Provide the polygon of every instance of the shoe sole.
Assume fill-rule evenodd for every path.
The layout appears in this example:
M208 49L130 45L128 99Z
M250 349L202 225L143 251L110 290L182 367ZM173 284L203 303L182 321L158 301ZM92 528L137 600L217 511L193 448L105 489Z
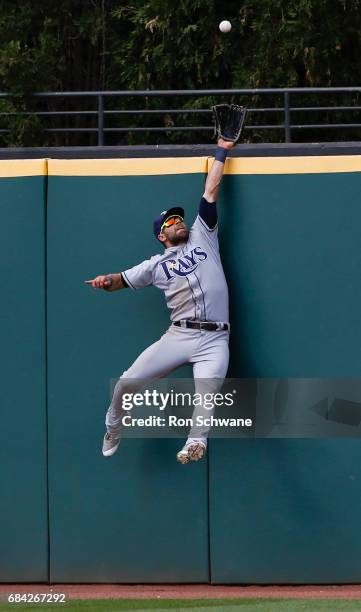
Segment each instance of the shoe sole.
M188 447L186 454L181 451L177 454L177 459L179 463L183 464L187 464L191 461L197 461L203 458L205 454L206 449L203 445L198 443L194 443Z
M107 451L102 450L102 452L103 456L108 457L114 455L117 450L119 446L120 442L118 444L110 449L106 450Z
M188 449L188 453L191 461L197 461L203 458L205 454L205 448L202 444L196 443L191 445L190 445Z

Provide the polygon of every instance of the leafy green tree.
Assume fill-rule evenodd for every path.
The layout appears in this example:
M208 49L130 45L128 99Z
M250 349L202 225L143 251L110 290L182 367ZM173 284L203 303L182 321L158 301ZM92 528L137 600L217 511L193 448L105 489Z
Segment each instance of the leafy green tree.
M24 0L20 3L15 3L10 0L0 0L0 75L1 91L16 95L10 101L2 100L2 109L7 108L9 112L21 112L67 110L71 109L71 102L64 100L60 106L52 100L47 102L31 99L29 93L35 91L93 90L105 87L105 17L106 13L104 0L60 0L56 3L35 3L28 0ZM34 130L40 127L39 120L33 116L23 115L22 119L10 117L11 134L4 139L9 144L34 144ZM24 129L25 124L30 128L27 139Z
M35 116L35 111L96 111L96 100L83 98L72 99L52 98L47 100L31 97L30 92L38 91L158 90L331 86L360 85L361 17L359 0L226 0L139 0L60 0L56 3L41 4L25 0L17 4L11 0L0 0L0 92L12 95L0 98L0 129L10 129L10 133L0 133L2 145L95 144L95 135L63 133L43 134L42 127L96 127L97 116L77 113L69 117ZM207 109L215 100L209 97L148 98L105 99L106 110L124 111L130 108L157 111L169 107L184 110ZM129 125L152 127L161 125L168 128L188 123L204 127L211 122L208 114L167 113L142 116L113 115L106 118L107 125L123 128ZM115 133L107 134L107 144L130 143L185 142L209 141L209 132L177 134L169 130L164 136L150 131L146 135ZM283 117L274 113L265 116L255 112L250 115L251 124L282 123ZM291 104L326 105L326 99L321 96L293 96ZM342 114L330 111L326 118L330 122L359 122L355 111ZM283 139L282 131L267 132L255 131L248 134L252 141ZM315 123L322 117L318 112L302 113L294 111L293 116L301 123ZM348 97L337 95L327 99L327 104L360 104L358 95ZM327 138L359 138L359 132L344 131L327 134ZM217 26L222 19L229 19L233 26L231 33L222 35ZM302 139L323 139L319 130L300 133ZM255 96L246 103L253 108L266 105L265 99ZM282 105L284 99L276 96L266 101L268 105ZM246 99L234 98L244 104Z

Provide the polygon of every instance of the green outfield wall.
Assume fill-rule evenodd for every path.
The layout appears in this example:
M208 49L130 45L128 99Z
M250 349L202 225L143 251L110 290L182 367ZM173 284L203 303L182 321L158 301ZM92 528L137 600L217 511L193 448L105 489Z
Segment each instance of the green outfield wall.
M0 577L3 582L20 581L46 581L48 576L47 448L46 381L46 361L45 274L45 221L46 187L45 162L41 160L23 161L1 161L0 166L0 201L1 221L0 266L2 282L0 328L1 345L0 392L1 428L0 461Z
M153 218L171 204L185 206L187 223L192 224L211 161L206 155L155 158L148 149L143 158L0 161L0 184L3 236L1 261L3 282L1 319L3 347L1 398L2 425L1 468L0 582L14 581L160 583L170 582L255 583L353 583L361 581L361 535L358 527L361 502L361 445L356 433L354 439L211 439L206 461L184 467L174 461L181 439L125 439L115 457L103 459L101 452L105 412L110 401L112 385L143 349L159 338L170 322L162 294L154 288L112 294L90 290L83 281L98 274L121 271L160 251L151 229ZM258 157L240 146L241 155L227 161L219 202L221 252L230 292L231 345L230 378L360 378L361 369L361 303L359 227L361 220L361 154L286 154L274 148ZM250 388L250 406L257 404L257 389ZM179 377L191 375L187 366L176 373Z
M206 161L194 159L187 164L196 171L178 175L121 175L130 171L128 161L49 162L48 243L48 363L49 467L51 580L61 582L208 582L208 487L206 462L195 466L196 470L184 470L175 460L179 440L125 440L117 460L106 461L101 453L105 413L110 401L111 380L119 377L141 351L160 336L169 323L162 293L152 288L108 294L96 292L84 285L84 280L107 271L115 272L128 268L157 251L158 247L151 230L152 220L171 201L178 202L181 193L194 215L203 183ZM96 176L71 176L77 169ZM146 165L147 161L136 163L138 173ZM158 171L162 172L163 162L158 162ZM101 177L102 171L115 173Z
M230 376L257 378L359 378L361 370L361 286L358 272L361 268L359 233L361 180L357 156L336 157L263 159L253 160L236 160L236 170L252 172L226 176L220 204L224 261L230 286L232 331ZM314 439L258 440L212 440L210 452L210 491L211 575L213 583L320 583L357 582L360 578L361 533L357 526L361 497L359 488L361 447L359 439ZM232 474L232 479L224 478L224 474Z

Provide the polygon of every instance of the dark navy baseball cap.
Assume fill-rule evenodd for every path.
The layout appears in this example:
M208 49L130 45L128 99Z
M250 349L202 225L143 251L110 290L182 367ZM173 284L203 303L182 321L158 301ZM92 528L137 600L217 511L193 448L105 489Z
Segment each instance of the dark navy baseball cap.
M164 222L169 218L174 216L178 216L184 219L184 209L180 207L173 207L163 212L153 221L153 231L154 235L158 240L158 236L161 231L161 228Z

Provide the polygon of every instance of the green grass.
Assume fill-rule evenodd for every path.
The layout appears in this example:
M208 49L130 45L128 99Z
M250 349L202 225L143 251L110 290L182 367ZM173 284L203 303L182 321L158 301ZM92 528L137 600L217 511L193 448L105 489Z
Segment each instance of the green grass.
M159 600L120 599L114 600L109 599L103 600L71 600L64 604L20 604L0 603L0 610L8 611L12 610L21 611L31 610L44 611L64 609L68 612L85 610L89 612L106 612L155 610L166 612L184 611L189 612L214 612L218 611L223 612L290 612L307 611L326 612L333 610L340 612L344 610L348 612L361 611L361 600L316 600L304 599L300 600L290 599L246 598L248 599L225 599L193 600Z

